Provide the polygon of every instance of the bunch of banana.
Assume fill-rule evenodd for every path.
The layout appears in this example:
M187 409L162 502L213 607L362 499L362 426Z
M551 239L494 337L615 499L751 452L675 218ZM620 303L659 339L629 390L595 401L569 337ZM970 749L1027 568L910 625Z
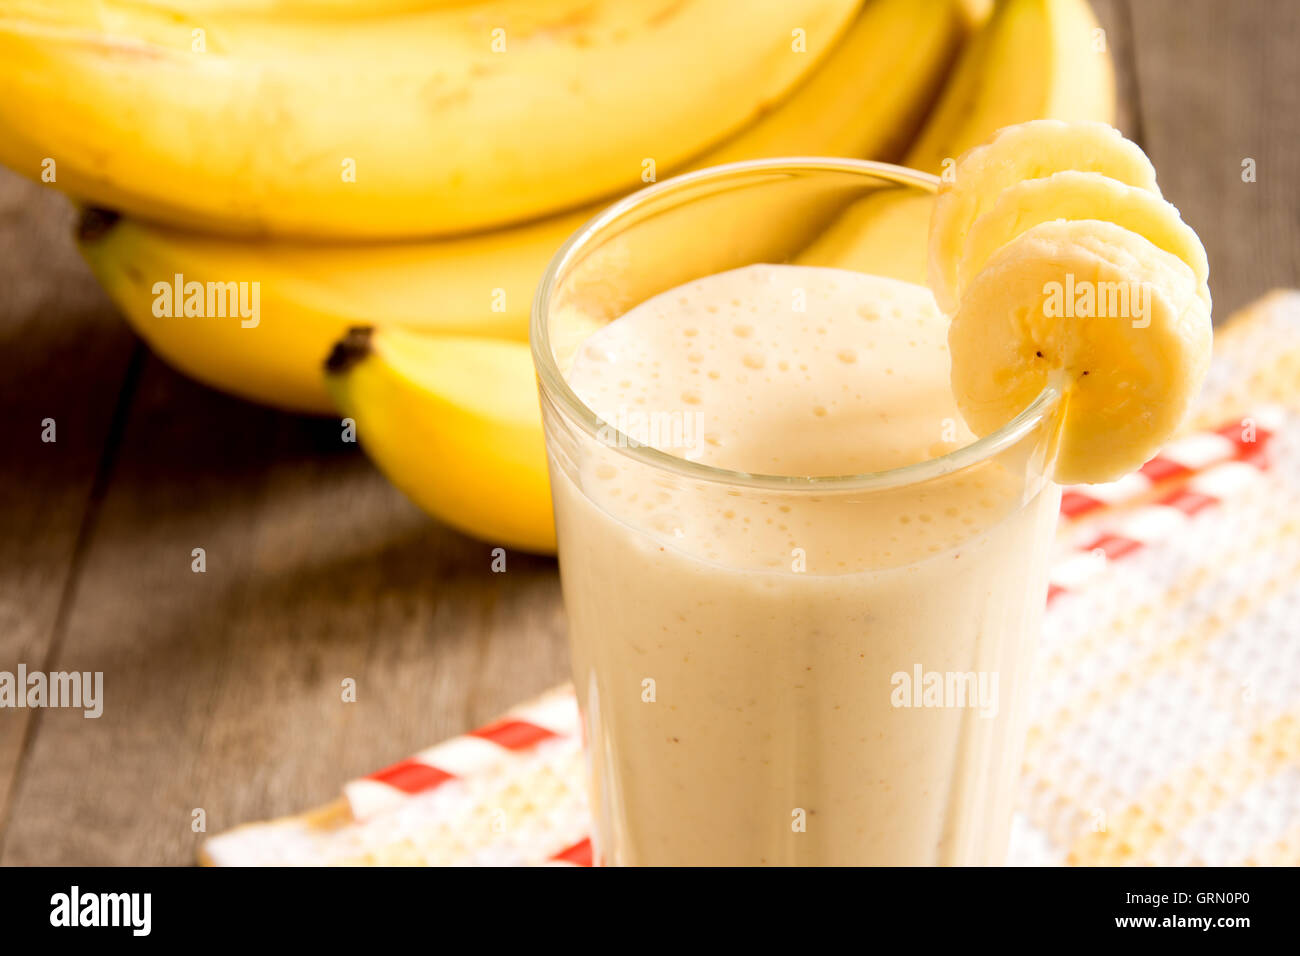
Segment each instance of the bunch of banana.
M513 546L545 551L554 546L535 389L526 342L531 295L547 263L564 239L602 207L602 203L517 226L460 236L398 242L319 243L300 239L248 239L199 233L138 218L87 210L78 236L91 267L137 329L168 361L201 380L249 398L296 410L327 413L337 407L357 421L361 443L392 479L428 510L458 528ZM739 133L693 159L683 169L782 154L820 154L898 158L918 126L969 28L961 2L948 0L871 0L792 93ZM202 286L246 279L260 285L259 316L254 328L229 319L195 318L183 322L156 307L158 281L179 275ZM376 325L374 359L362 360L354 338L347 363L335 363L328 390L320 365L334 343L356 325ZM451 366L476 369L475 376L447 376L441 363L391 361L393 355L422 349L417 340L389 329L432 335ZM531 448L537 467L498 471L506 434L511 434L511 455ZM423 434L404 441L385 441L387 423L397 419ZM379 368L390 381L388 388L363 387L367 369ZM435 478L426 450L456 446L458 454L439 458ZM505 481L513 491L492 497L473 491ZM519 443L518 415L532 428L533 441ZM438 415L414 415L412 408L439 408Z
M813 153L893 159L928 168L1009 123L1038 116L1109 119L1114 90L1106 55L1093 51L1095 22L1085 0L1001 0L986 21L976 0L790 0L738 5L720 0L76 0L55 7L32 0L0 0L0 161L65 191L91 206L78 233L84 255L128 319L164 358L202 381L279 407L319 413L336 408L356 421L360 442L385 473L425 509L460 529L503 545L548 552L554 543L539 412L525 337L532 291L559 244L615 194L660 175L746 158ZM888 217L869 212L837 221L818 242L823 263L861 258ZM187 315L191 288L228 293L231 316ZM893 210L894 228L908 228L921 213ZM340 338L325 375L320 364Z
M733 0L490 0L464 5L432 4L373 16L357 1L355 16L305 17L301 1L276 15L201 14L184 5L120 0L65 0L57 4L3 0L0 17L0 162L38 178L47 157L56 160L59 187L83 201L208 231L341 238L391 238L454 233L517 222L609 195L638 183L647 157L669 169L741 129L794 87L852 18L860 0L753 0L740 11Z
M413 330L526 341L530 299L546 265L563 241L602 207L603 203L513 227L456 237L393 243L313 243L300 240L246 240L202 234L125 217L106 227L97 213L81 232L81 248L92 269L139 333L167 360L195 378L238 395L291 410L326 413L334 409L321 377L320 363L338 338L357 324L400 325ZM948 0L872 0L802 84L751 126L688 164L694 169L736 160L799 154L897 158L902 152L956 52L965 27L958 4ZM260 289L260 319L255 329L221 319L184 322L154 308L154 283L179 274L206 287L209 282L258 281Z

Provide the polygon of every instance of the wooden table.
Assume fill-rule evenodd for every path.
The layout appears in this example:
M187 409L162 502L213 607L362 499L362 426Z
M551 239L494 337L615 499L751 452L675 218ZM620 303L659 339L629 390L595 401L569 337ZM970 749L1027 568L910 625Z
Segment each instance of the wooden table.
M489 547L436 525L407 503L339 433L338 422L291 417L231 399L186 380L156 360L123 323L78 258L70 237L72 212L58 196L0 171L0 402L7 426L0 494L0 669L103 671L105 706L98 721L68 710L0 710L0 862L7 864L189 864L205 834L193 830L194 810L203 809L208 832L330 801L344 781L487 720L517 701L567 679L568 662L555 564L511 554L506 574L491 573ZM1096 3L1120 72L1124 128L1149 151L1166 194L1206 239L1218 317L1274 286L1298 284L1300 273L1300 4L1281 0L1116 0ZM192 548L206 549L206 573L191 571ZM57 442L40 441L45 418L56 420ZM1242 182L1244 159L1256 160L1257 182ZM356 703L341 701L346 679L357 682Z

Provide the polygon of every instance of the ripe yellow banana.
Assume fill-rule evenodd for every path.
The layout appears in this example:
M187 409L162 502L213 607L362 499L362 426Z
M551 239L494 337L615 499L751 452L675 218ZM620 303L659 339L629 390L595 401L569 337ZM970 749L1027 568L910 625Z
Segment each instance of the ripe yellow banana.
M379 330L355 329L336 346L327 364L327 383L343 414L355 421L359 442L385 475L422 508L453 527L494 544L541 553L554 553L555 541L546 460L532 360L526 344L486 339L419 335L395 327Z
M1006 0L995 7L991 18L962 55L941 99L906 158L906 165L939 174L948 160L987 140L997 129L1033 119L1090 120L1113 124L1115 109L1115 79L1108 43L1087 0Z
M1003 0L963 51L941 97L903 162L913 168L942 175L961 153L989 139L998 129L1032 119L1094 120L1111 124L1114 118L1115 82L1108 48L1087 0ZM882 193L867 197L848 210L801 256L799 261L886 274L923 284L927 274L925 243L932 204L905 193Z
M853 17L860 0L753 0L739 17L733 0L485 0L480 4L375 17L314 19L183 16L111 0L72 0L29 15L30 0L19 0L17 16L0 4L0 161L37 180L52 167L57 187L82 200L160 220L226 232L346 238L390 238L455 233L523 220L614 193L640 181L647 160L668 169L743 127L810 72Z
M484 0L117 0L121 5L155 9L175 14L186 14L196 16L209 16L214 14L225 17L251 16L258 17L276 16L309 18L382 16L391 14L459 6L469 6Z
M334 342L352 325L374 323L405 326L416 331L496 337L526 341L530 292L559 244L582 221L578 218L438 242L327 246L292 243L244 242L166 228L92 209L83 214L77 242L91 269L133 327L163 359L195 379L239 396L292 411L327 413L334 410L320 375L320 364ZM205 289L234 281L257 291L256 320L207 310L190 317L171 299L160 303L161 290L173 289L176 275Z
M130 322L162 357L197 379L248 398L295 410L327 412L333 408L320 377L320 362L337 339L354 324L400 325L417 330L526 340L531 293L560 243L600 208L590 207L517 227L449 239L388 243L317 244L286 240L249 241L203 235L132 219L91 214L79 240L84 256ZM792 94L744 131L691 163L692 167L784 154L821 154L893 158L899 155L956 50L964 28L959 3L949 0L872 0L821 64ZM199 283L258 282L261 314L255 328L230 319L157 315L155 284L171 284L175 274ZM673 248L673 254L689 261L690 251Z

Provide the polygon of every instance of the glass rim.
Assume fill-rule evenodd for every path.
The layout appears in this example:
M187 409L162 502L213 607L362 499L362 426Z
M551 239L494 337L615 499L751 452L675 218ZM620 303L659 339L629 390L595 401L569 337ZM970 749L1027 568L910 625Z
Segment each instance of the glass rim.
M994 431L944 455L880 471L830 476L791 476L736 471L684 459L648 445L641 444L603 420L572 389L557 365L550 343L548 316L558 277L575 261L592 237L636 209L682 187L749 173L828 172L868 175L891 183L936 192L940 179L934 175L898 165L861 159L818 157L784 157L726 163L674 176L639 190L601 210L575 231L554 254L537 288L530 318L530 348L542 395L555 401L562 413L592 438L643 464L690 478L755 489L822 493L844 490L876 490L917 484L969 468L1017 444L1046 420L1061 395L1050 383L1024 409ZM613 431L613 443L600 440L599 433Z

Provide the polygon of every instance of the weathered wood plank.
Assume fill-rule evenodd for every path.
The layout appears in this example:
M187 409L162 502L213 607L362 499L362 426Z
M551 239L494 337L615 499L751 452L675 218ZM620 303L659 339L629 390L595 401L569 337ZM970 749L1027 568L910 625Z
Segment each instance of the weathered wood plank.
M0 353L3 357L0 396L6 423L4 466L0 471L0 670L13 672L21 662L33 670L44 670L57 637L60 609L72 584L79 538L91 507L97 476L109 447L114 415L135 348L135 339L122 324L75 251L70 236L74 214L66 202L53 193L0 168ZM42 717L32 710L0 710L0 843L10 815L9 797L25 744ZM46 418L54 421L54 443L42 440Z
M1300 285L1300 74L1300 5L1259 0L1131 0L1143 142L1157 169L1163 191L1204 240L1209 256L1216 317L1220 318L1273 287ZM1243 161L1255 161L1256 182L1243 182Z
M183 863L192 861L201 835L191 831L191 810L204 808L210 831L336 798L340 783L484 721L511 703L562 681L568 672L553 561L510 554L504 575L490 571L490 547L434 525L383 480L331 422L295 419L219 396L151 362L143 377L109 490L88 546L58 665L105 672L105 715L96 721L63 712L46 714L19 784L3 863ZM342 702L342 681L356 680L357 703ZM190 570L195 547L206 549L206 572Z

